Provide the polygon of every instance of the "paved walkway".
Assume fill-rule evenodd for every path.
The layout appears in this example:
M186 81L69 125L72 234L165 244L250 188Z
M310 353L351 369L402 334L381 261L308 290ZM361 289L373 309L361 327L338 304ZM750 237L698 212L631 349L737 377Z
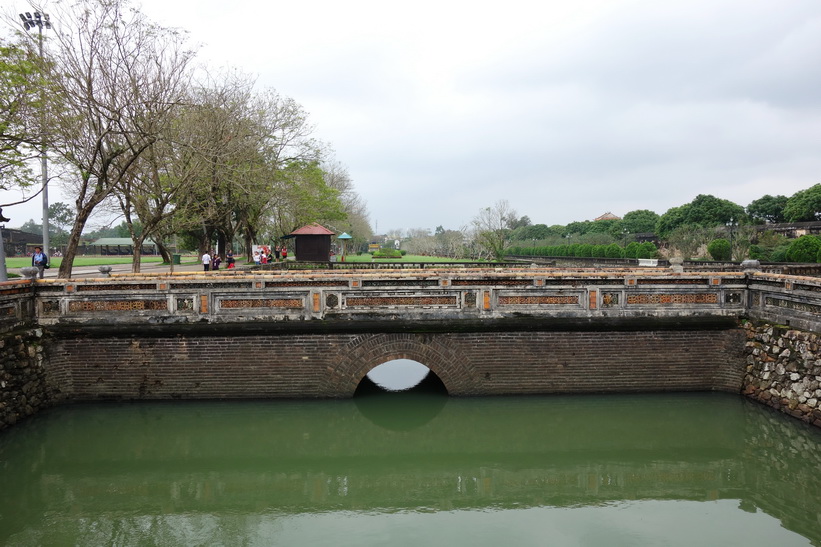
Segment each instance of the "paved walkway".
M92 278L103 277L97 266L75 266L72 271L71 278ZM169 265L156 262L144 263L141 266L141 273L152 273L163 274L170 273L171 269ZM178 264L174 266L174 272L198 272L203 271L203 264L193 263ZM112 269L112 273L130 273L132 269L131 263L125 264L111 264ZM59 269L60 268L54 267L44 271L44 278L57 278ZM15 268L7 270L11 273L20 274L20 268Z

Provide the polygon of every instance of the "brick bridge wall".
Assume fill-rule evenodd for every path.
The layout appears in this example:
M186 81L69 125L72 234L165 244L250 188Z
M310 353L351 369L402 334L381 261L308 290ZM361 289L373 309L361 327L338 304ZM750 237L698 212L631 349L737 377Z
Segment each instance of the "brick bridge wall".
M72 400L289 397L349 397L370 368L399 357L419 361L436 373L452 395L478 395L713 390L761 394L778 392L780 408L793 412L821 378L814 365L798 372L787 370L787 378L806 387L793 404L784 402L799 390L764 382L766 353L754 349L737 323L739 316L821 333L821 280L755 273L673 274L660 270L572 272L527 268L514 271L438 271L332 273L155 277L141 276L91 280L0 283L0 331L7 346L0 387L0 402L8 423L55 402ZM813 341L809 346L810 364L818 353Z
M216 333L193 336L68 337L52 340L49 352L49 381L60 398L71 400L129 399L327 397L350 397L371 368L394 359L411 359L426 365L442 380L451 395L477 395L712 390L739 392L743 372L744 331L731 328L719 330L702 330L437 333L227 335Z

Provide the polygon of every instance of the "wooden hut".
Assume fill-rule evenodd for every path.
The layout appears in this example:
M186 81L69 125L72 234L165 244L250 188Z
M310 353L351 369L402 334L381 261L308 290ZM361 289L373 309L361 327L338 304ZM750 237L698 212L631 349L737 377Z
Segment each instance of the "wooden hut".
M330 260L331 244L331 239L336 233L317 223L313 223L302 227L294 231L288 236L294 239L294 252L295 260L299 261L318 262L326 262Z

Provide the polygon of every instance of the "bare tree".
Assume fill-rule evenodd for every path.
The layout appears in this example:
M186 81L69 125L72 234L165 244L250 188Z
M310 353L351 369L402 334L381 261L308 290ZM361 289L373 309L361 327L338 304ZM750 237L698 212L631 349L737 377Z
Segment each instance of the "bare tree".
M481 210L471 223L476 243L497 261L503 260L505 250L509 243L511 231L509 227L511 219L515 219L517 215L515 211L506 200L499 200L493 206Z
M184 48L184 39L180 34L153 24L124 0L84 0L67 8L63 5L52 16L55 26L55 64L60 70L56 82L65 111L54 123L51 147L73 171L73 180L67 185L74 196L77 214L59 272L59 277L69 277L83 228L96 207L120 188L124 180L130 177L139 157L154 144L173 119L172 112L182 100L188 79L187 68L193 54Z

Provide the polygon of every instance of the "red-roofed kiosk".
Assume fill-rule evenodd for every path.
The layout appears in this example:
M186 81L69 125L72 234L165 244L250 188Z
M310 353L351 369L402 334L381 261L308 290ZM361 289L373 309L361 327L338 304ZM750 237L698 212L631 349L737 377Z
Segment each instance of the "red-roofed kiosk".
M326 262L330 260L331 241L331 237L335 235L334 232L317 223L304 226L292 232L286 237L291 237L295 240L294 249L295 260L299 261L314 262Z

